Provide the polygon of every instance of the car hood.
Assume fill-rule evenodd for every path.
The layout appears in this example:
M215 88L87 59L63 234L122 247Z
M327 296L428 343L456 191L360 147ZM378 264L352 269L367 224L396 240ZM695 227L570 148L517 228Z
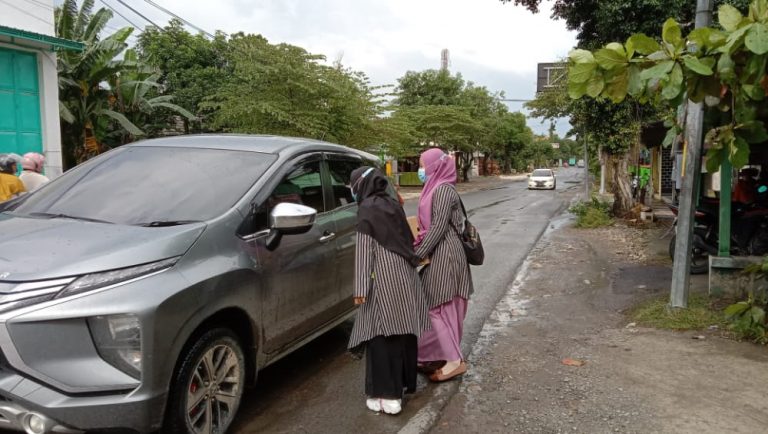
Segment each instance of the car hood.
M530 180L533 181L540 181L538 182L545 181L552 181L554 178L550 176L545 176L547 177L530 177Z
M186 252L207 226L203 223L154 228L89 222L60 218L33 218L0 214L0 280L11 281L41 280L62 277L74 276L146 263L180 255Z

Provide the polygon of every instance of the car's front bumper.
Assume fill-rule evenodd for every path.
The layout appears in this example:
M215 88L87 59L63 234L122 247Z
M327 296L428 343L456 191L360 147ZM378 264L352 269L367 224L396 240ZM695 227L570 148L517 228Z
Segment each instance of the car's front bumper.
M529 189L550 189L554 188L554 183L547 183L541 184L533 183L529 183L528 186Z
M152 397L134 393L86 396L69 396L3 368L0 372L0 428L18 431L25 431L24 421L33 413L44 418L46 428L45 433L77 433L82 431L73 427L87 427L88 431L103 432L119 426L122 430L140 433L150 432L158 429L161 421L157 420L158 409L163 408L165 401L165 396Z

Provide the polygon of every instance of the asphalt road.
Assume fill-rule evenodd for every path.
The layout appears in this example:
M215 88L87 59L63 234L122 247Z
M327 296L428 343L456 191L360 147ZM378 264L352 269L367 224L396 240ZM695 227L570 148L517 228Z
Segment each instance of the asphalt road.
M410 419L434 397L437 388L420 377L419 389L406 403L402 414L396 417L372 414L364 405L364 364L345 351L351 323L347 323L327 333L300 350L260 372L257 386L246 393L237 418L230 432L237 433L341 433L346 432L395 433L408 423ZM471 299L465 325L464 350L467 354L477 339L484 322L514 279L517 270L553 217L565 207L582 187L583 173L578 169L561 169L558 173L558 187L556 191L528 191L525 182L515 182L496 188L462 195L472 222L479 230L486 252L485 265L472 269L476 292ZM416 203L412 201L405 204L407 215L415 215Z

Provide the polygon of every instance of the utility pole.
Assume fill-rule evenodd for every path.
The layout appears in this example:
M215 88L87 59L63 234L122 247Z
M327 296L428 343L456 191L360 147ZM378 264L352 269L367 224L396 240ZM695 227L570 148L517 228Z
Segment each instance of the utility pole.
M690 279L690 268L693 234L696 199L699 193L699 182L701 166L701 156L703 129L703 104L689 101L685 126L682 181L674 259L673 272L670 295L670 308L687 308ZM712 18L713 0L697 0L695 28L710 26Z

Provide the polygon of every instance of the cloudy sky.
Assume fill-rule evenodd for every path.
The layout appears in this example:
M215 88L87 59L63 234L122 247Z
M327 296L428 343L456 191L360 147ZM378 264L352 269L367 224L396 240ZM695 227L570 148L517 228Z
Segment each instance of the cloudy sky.
M551 21L548 2L536 16L523 8L493 0L219 0L212 2L181 0L152 0L206 31L261 33L272 42L287 42L327 56L331 61L341 56L344 64L367 73L374 84L393 84L405 71L440 67L440 52L444 47L450 50L450 70L461 73L466 79L494 90L503 90L511 99L530 99L535 95L536 64L564 58L575 43L574 33L566 30L563 21ZM163 26L171 18L143 0L122 0L156 23ZM103 0L138 25L145 26L146 21L115 0ZM537 132L544 132L548 126L532 118L528 123ZM111 25L116 27L128 24L116 14ZM567 122L561 121L557 130L561 135L568 130ZM511 110L522 110L522 103L509 103ZM96 7L102 6L102 0L96 0Z

